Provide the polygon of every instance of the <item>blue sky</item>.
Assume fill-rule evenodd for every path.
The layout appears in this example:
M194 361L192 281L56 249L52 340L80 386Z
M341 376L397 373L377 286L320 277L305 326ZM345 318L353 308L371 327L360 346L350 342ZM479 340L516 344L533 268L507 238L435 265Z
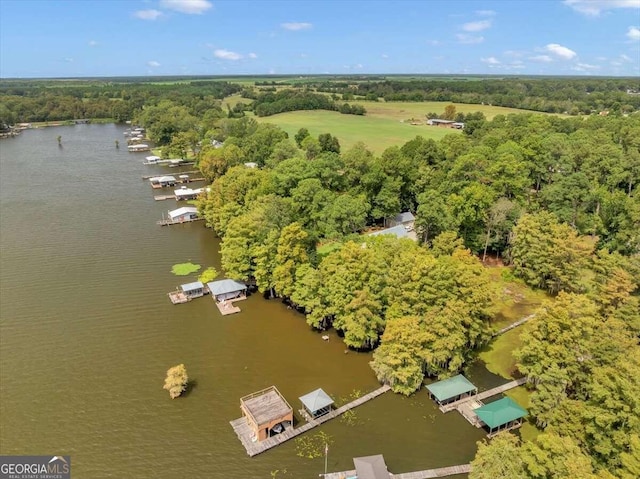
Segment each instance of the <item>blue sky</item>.
M613 0L391 1L305 0L289 1L155 0L72 0L66 1L0 0L0 77L56 77L154 75L303 74L392 73L556 74L563 75L640 75L640 0Z

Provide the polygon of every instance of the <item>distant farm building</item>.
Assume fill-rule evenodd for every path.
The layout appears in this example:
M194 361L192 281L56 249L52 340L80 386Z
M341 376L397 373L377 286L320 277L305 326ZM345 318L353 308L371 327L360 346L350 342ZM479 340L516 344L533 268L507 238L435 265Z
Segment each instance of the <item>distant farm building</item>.
M435 119L427 119L427 125L434 126L449 128L460 129L464 129L464 122L456 122L451 120Z

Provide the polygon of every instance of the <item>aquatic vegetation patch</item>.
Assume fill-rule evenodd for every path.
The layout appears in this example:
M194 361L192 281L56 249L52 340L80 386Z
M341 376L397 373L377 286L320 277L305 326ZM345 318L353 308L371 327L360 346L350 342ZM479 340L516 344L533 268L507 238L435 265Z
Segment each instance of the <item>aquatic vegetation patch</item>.
M172 273L178 276L185 276L196 272L201 269L201 265L194 264L190 262L182 263L173 265L172 269Z
M306 435L295 439L296 451L297 456L303 458L312 459L322 457L324 456L326 448L333 443L332 437L322 431L314 435Z
M207 283L213 281L218 275L219 274L215 267L208 267L199 275L198 280L199 281L203 283Z

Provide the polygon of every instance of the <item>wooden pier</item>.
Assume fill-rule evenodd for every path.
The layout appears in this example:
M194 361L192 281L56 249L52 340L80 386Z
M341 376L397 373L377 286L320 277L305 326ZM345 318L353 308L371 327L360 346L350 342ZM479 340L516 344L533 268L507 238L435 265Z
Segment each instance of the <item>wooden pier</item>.
M246 300L246 295L242 295L238 297L221 301L215 301L217 307L222 315L228 315L240 312L242 310L233 304L236 301Z
M144 175L142 176L142 180L148 180L151 178L161 176L163 175L153 174L155 175ZM189 174L200 173L200 171L198 170L191 170L189 171L179 172L179 174Z
M155 195L154 198L155 201L160 201L172 199L176 199L175 195Z
M157 224L161 226L167 226L179 224L183 224L195 222L204 220L204 218L200 217L197 218L181 220L173 220L169 218L164 219L160 220L157 221Z
M459 465L433 469L396 474L389 474L390 479L427 479L438 478L461 474L465 474L470 472L471 468L470 464L462 464L464 465ZM356 476L356 471L354 470L323 474L318 475L324 479L344 479L351 478Z
M470 401L481 401L514 388L522 385L526 383L526 378L521 378L491 389L474 395L469 396L454 402L443 405L439 407L442 412L445 413L449 412Z
M259 442L252 442L251 437L253 433L247 424L246 418L242 417L232 421L230 423L247 452L250 457L257 455L279 445L324 423L346 412L371 400L390 390L390 386L385 385L383 386L320 417L304 424L296 428L291 427L284 430L284 432Z
M535 317L537 315L534 313L532 314L527 316L501 329L492 335L495 337L507 332L523 324L524 324Z

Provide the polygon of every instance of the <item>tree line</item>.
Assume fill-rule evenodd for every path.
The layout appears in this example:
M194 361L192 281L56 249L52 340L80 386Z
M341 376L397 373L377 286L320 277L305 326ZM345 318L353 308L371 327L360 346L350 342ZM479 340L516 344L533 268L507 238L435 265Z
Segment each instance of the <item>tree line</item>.
M132 81L120 82L106 80L71 83L60 81L30 81L2 80L0 84L0 124L12 125L21 122L53 121L86 118L111 118L117 121L130 120L145 108L167 100L186 108L194 115L200 115L219 104L221 99L242 90L242 86L224 81L187 81L171 83L136 82Z
M383 81L363 81L346 84L342 83L322 81L308 83L306 87L314 87L318 91L340 94L350 99L355 95L368 100L403 101L419 102L428 101L447 101L456 103L483 104L553 113L588 114L607 110L613 113L630 113L640 109L640 84L636 78L497 78L467 79L387 79Z
M263 117L289 111L310 110L322 110L337 111L343 114L365 115L366 111L361 105L350 105L346 103L339 105L330 97L326 95L314 93L307 91L300 91L291 89L287 89L276 92L268 92L257 95L252 106L253 110L257 116Z

